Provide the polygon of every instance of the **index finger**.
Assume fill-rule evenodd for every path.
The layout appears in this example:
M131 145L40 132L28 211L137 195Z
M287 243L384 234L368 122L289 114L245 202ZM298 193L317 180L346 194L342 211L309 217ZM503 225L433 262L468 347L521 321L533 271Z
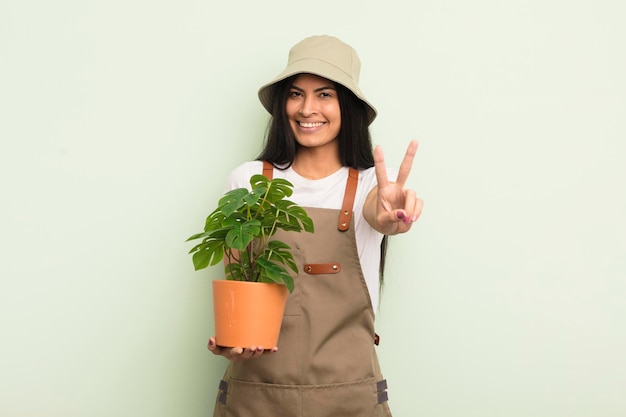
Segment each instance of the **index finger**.
M411 170L414 159L418 146L418 140L412 140L409 144L405 155L399 169L397 178L396 183L402 185L405 183Z
M381 146L376 146L374 150L374 164L378 187L383 188L388 185L388 181L386 169L383 152Z

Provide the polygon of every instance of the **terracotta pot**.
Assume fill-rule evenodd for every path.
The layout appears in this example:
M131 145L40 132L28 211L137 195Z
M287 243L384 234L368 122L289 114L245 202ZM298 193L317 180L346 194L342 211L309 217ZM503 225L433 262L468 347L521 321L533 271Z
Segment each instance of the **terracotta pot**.
M284 285L226 280L214 280L213 285L213 299L216 343L220 346L235 347L261 346L268 350L278 345L278 340L286 301L289 294L288 290Z

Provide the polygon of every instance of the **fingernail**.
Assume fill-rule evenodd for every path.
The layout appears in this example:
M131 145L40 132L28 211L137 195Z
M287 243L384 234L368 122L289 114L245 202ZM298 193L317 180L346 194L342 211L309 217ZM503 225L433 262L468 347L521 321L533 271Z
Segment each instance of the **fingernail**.
M209 345L212 346L214 345L214 343L212 339L209 340Z
M258 347L257 350L258 352L262 352L264 350L263 347Z
M412 222L416 222L418 218L417 214L416 216L415 214L411 219Z
M401 211L397 212L397 218L399 219L403 219L405 218L405 214Z

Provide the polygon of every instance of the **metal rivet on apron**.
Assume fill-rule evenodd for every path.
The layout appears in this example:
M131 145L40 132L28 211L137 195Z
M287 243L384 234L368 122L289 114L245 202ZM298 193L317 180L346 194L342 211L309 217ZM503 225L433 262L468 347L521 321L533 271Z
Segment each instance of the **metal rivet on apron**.
M228 387L228 383L226 381L222 380L221 380L219 384L219 391L218 402L222 404L226 404Z
M345 222L344 222L342 223L342 227L344 227L348 224Z
M338 266L337 265L333 265L332 268L333 270L337 270L338 268Z
M384 402L388 401L388 394L386 390L388 388L386 380L382 380L377 382L377 386L378 402L380 404Z
M309 273L312 271L312 267L311 266L307 266L306 268L306 272L310 272Z
M378 403L381 404L388 401L388 394L385 390L385 392L379 392L378 395Z
M218 398L218 402L225 405L227 400L227 393L223 391L222 390L219 394Z
M381 392L388 389L387 381L384 379L382 380L377 382L377 391L380 392Z
M344 211L344 215L346 215L346 216L350 213L347 211L348 210Z

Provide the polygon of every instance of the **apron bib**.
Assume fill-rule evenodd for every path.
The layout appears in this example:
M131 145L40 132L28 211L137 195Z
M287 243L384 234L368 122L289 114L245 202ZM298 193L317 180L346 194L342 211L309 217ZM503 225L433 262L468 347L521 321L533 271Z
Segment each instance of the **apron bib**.
M358 172L351 169L342 210L306 208L315 225L315 233L279 232L274 236L290 246L300 273L295 278L295 289L288 297L279 339L277 353L242 362L230 363L220 384L213 417L391 417L387 401L386 381L382 378L375 350L374 315L366 283L361 270L356 244L354 229L350 222ZM271 171L264 170L264 174L271 179Z

